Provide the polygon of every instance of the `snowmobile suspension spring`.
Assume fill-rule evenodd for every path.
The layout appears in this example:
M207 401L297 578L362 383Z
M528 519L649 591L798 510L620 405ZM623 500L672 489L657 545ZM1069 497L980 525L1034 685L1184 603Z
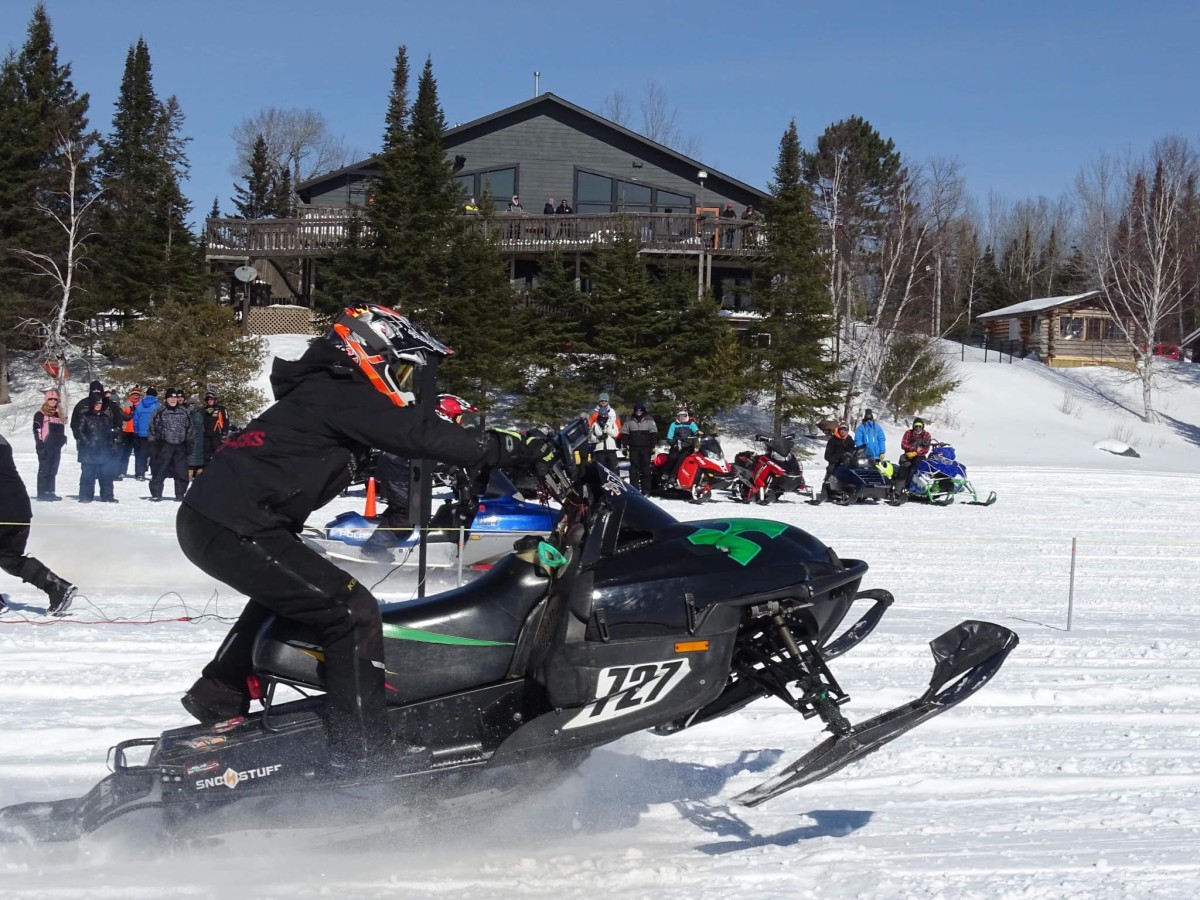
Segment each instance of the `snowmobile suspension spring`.
M808 667L797 643L781 614L776 614L772 619L788 651L801 669L806 673L799 681L799 686L805 693L805 701L810 703L834 736L841 736L849 733L853 729L848 721L841 713L837 703L830 695L828 685L824 683L818 674L812 672ZM820 659L814 652L813 658Z

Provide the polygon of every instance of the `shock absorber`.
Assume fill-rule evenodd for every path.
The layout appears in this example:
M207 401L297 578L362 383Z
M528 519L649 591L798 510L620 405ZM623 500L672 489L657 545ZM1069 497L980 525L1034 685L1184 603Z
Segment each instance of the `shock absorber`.
M804 657L782 614L778 612L771 617L785 647L803 673L797 684L804 695L803 702L810 704L835 737L841 737L851 732L852 726L842 714L836 701L831 697L828 685L824 683L818 674L813 672Z

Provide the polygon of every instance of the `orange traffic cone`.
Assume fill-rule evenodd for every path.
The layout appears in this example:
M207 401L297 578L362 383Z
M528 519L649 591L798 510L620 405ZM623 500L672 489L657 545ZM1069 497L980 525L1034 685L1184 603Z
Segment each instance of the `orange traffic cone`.
M368 518L373 518L377 516L376 499L376 482L374 477L369 477L367 482L366 491L366 499L364 512L364 516Z

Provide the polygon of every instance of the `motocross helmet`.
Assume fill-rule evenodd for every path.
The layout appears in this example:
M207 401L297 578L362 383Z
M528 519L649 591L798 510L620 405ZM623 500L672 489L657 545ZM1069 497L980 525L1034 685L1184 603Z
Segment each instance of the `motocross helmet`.
M336 319L326 337L333 346L347 354L353 364L364 374L375 389L386 396L398 407L414 403L414 395L406 388L415 367L426 364L431 357L448 357L454 352L424 330L392 309L374 304L365 303L349 307Z
M461 425L464 413L476 412L477 408L461 397L451 394L439 394L435 412L439 417L450 422Z
M676 411L675 420L681 424L690 421L690 414L688 408L685 406L680 406Z

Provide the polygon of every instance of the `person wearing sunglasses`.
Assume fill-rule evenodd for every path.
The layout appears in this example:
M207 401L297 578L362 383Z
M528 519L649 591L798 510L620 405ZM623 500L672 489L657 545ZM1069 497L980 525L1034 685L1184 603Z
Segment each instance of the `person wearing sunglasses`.
M913 419L912 428L905 431L901 441L901 447L902 453L894 474L894 483L902 487L907 485L913 471L922 459L927 456L931 447L932 439L930 433L926 430L924 420L920 417Z

